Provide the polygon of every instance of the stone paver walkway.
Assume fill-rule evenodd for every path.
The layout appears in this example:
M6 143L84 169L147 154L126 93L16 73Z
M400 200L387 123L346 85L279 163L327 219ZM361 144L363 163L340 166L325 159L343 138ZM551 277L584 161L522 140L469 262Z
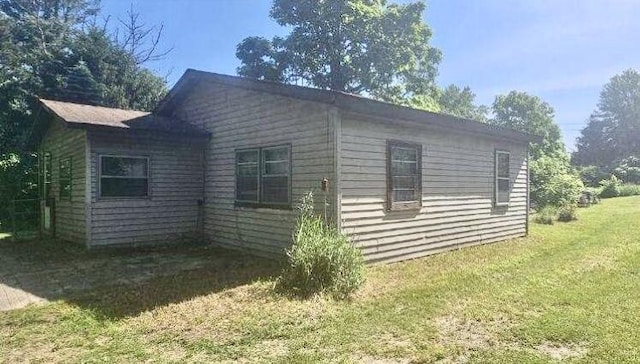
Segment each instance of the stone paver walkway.
M155 277L172 275L189 270L216 268L234 261L236 257L205 247L163 250L153 252L145 251L92 253L63 242L12 242L6 239L0 239L0 311L12 310L34 303L41 303L51 300L64 299L65 295L85 291L97 287L118 284L133 284L142 282Z

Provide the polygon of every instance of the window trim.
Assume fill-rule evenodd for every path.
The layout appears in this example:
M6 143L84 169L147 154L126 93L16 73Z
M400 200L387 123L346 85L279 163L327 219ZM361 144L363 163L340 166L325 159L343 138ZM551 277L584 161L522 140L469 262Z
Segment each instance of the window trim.
M42 172L43 174L42 178L43 184L42 195L44 200L47 200L51 198L51 191L53 183L53 156L51 152L44 150L43 153L43 167ZM49 178L47 178L47 173L48 175Z
M73 166L72 157L67 157L59 160L59 169L58 173L59 187L58 196L59 194L59 200L71 201L73 192ZM69 185L69 196L63 196L63 183L66 179L62 179L62 163L68 161L69 175L68 179Z
M510 173L511 163L510 152L506 150L502 150L496 149L494 155L494 207L504 207L509 205L510 201L511 179L511 171ZM498 160L500 154L506 154L509 160L508 177L500 177L498 172L499 164ZM499 202L499 180L507 180L509 183L508 201L504 202Z
M234 167L234 205L237 207L264 208L292 210L293 199L292 188L293 163L292 152L292 143L287 144L280 144L263 146L259 147L240 148L234 149L234 163L236 164ZM284 203L278 203L272 202L266 203L262 202L263 200L262 178L264 173L263 151L267 149L276 149L279 148L287 148L288 154L288 202ZM238 175L237 154L239 152L252 151L254 150L258 152L258 202L237 200L238 192L237 179Z
M107 154L98 154L98 171L97 190L98 194L97 198L100 200L108 200L121 199L132 200L130 199L139 200L151 199L151 168L150 170L151 160L150 156L144 155L120 154ZM146 177L134 177L112 176L102 174L102 165L104 157L120 158L143 159L147 160L147 173ZM144 196L102 196L102 177L110 178L135 179L147 179L147 194Z
M386 178L387 200L387 210L390 211L415 210L422 207L422 155L422 144L395 140L386 140ZM394 147L407 148L416 149L416 169L418 178L417 193L419 197L418 200L412 201L404 201L398 202L394 201L392 167L392 148Z

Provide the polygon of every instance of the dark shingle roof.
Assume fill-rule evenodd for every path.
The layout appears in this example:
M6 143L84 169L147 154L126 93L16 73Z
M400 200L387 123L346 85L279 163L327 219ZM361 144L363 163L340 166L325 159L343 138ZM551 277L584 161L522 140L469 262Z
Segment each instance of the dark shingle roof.
M206 136L208 133L197 128L188 123L171 118L161 116L148 112L133 110L128 110L89 105L42 99L39 99L43 106L50 112L54 114L66 122L68 126L81 128L96 127L136 130L143 130Z

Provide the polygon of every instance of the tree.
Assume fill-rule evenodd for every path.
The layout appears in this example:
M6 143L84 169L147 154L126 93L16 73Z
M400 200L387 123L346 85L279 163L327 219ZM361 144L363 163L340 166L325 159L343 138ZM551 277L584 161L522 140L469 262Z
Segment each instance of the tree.
M447 113L456 116L483 122L487 120L488 107L482 105L475 105L475 98L476 96L467 85L462 89L455 85L450 85L441 91L438 100L441 108L441 112Z
M79 61L78 64L72 67L66 77L63 87L58 93L57 98L64 101L99 105L103 103L103 92L99 84L95 80L91 72L83 61Z
M421 2L403 4L389 4L384 0L274 0L270 15L279 25L291 28L291 33L283 38L277 37L270 40L259 37L248 37L238 45L236 54L242 63L237 72L243 76L289 83L301 83L321 88L360 94L367 94L386 101L408 103L412 96L432 94L435 88L434 82L441 53L429 45L431 30L421 19L426 6Z
M573 156L574 163L582 165L612 166L618 161L629 156L640 156L640 72L630 69L613 77L602 89L596 111L591 116L586 127L582 130L577 145L577 150Z
M497 96L492 106L494 116L489 122L494 125L511 128L542 137L542 141L538 143L532 143L530 150L533 159L537 159L544 155L562 158L566 158L565 148L563 143L559 126L554 122L554 110L550 105L536 96L530 95L524 92L512 91L509 94Z
M95 18L99 10L96 0L0 0L0 167L0 222L6 218L11 199L28 196L32 192L35 179L35 139L31 137L34 111L38 108L37 98L65 99L69 101L98 104L115 107L151 110L166 92L165 81L142 67L134 54L106 31L106 26L100 27L96 25ZM136 32L145 32L144 27L135 27ZM139 43L141 39L149 39L153 42L154 38L137 37ZM138 49L150 49L139 44Z
M560 130L554 119L554 110L550 105L537 97L523 92L512 91L508 94L497 96L492 106L494 117L489 123L495 125L514 129L542 137L541 142L532 143L530 147L530 169L531 199L537 206L554 205L560 205L576 201L583 185L576 172L570 167L569 158L561 138Z

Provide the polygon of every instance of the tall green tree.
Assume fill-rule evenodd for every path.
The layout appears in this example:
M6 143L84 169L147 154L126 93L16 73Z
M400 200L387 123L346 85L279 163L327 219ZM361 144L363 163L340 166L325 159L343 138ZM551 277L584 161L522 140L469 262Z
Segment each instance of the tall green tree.
M498 95L495 100L492 106L493 118L488 122L494 125L506 127L542 137L542 141L531 144L530 151L533 159L537 159L544 155L554 157L563 158L567 157L564 145L562 141L561 131L554 119L555 115L554 110L549 104L538 97L524 92L512 91L505 95Z
M629 69L620 74L613 77L602 89L599 102L596 109L589 119L586 127L582 130L577 142L577 149L572 158L577 165L593 165L610 168L618 161L631 156L640 156L640 74L637 70Z
M442 112L456 116L483 122L487 120L488 107L484 105L477 105L475 102L475 95L468 86L461 88L452 84L443 89L439 94L438 101Z
M321 88L360 94L367 94L382 100L405 103L414 96L429 95L434 92L438 64L441 58L440 51L430 46L431 30L421 19L426 5L421 1L404 4L389 4L384 0L274 0L270 15L278 24L291 29L290 34L283 38L277 37L270 40L259 37L248 37L238 45L236 54L242 63L237 72L244 76L290 83L301 83Z
M554 110L549 104L537 97L523 92L512 91L506 95L497 96L492 106L493 118L487 121L491 124L510 128L542 137L540 142L530 143L530 169L531 199L537 206L552 205L559 205L575 201L583 186L576 172L571 168L568 155L563 144L560 129L554 119Z

